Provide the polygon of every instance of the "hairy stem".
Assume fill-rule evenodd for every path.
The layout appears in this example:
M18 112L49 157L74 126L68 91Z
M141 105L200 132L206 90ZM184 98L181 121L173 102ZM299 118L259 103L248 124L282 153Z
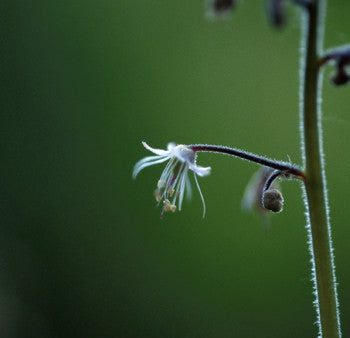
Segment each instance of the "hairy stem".
M304 163L306 173L305 186L307 211L309 222L307 229L309 237L310 252L312 259L312 274L316 301L315 299L320 337L327 338L340 338L341 336L338 307L333 252L328 211L326 183L324 166L320 101L321 83L322 79L318 65L318 53L322 47L323 21L321 17L321 1L313 0L305 11L302 52L302 68L304 72L301 79L301 129L303 142L302 146Z
M240 158L244 160L256 163L279 171L279 172L292 175L297 178L304 180L305 176L303 171L297 166L288 162L279 161L262 156L249 152L239 149L225 146L217 145L199 144L187 145L195 152L207 152L223 154L231 156Z

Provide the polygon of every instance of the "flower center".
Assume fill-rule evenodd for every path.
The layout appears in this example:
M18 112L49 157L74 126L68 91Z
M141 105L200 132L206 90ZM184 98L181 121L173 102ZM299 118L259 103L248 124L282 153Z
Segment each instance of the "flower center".
M174 154L179 160L183 162L187 162L193 164L195 161L195 152L191 149L184 145L179 145L174 148Z

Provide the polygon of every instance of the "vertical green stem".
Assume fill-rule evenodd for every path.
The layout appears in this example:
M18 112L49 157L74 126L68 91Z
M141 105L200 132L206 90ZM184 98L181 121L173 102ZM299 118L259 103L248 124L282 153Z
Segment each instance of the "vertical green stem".
M302 104L301 108L302 144L304 164L306 172L305 186L307 210L309 221L308 227L310 250L312 256L314 289L316 298L315 303L317 312L320 338L340 338L341 334L338 307L333 253L331 235L331 231L328 214L327 195L323 151L321 113L319 104L321 84L320 70L317 64L319 50L322 45L322 29L323 21L320 17L321 12L319 0L310 1L304 23L303 42L302 49L303 67L301 95Z

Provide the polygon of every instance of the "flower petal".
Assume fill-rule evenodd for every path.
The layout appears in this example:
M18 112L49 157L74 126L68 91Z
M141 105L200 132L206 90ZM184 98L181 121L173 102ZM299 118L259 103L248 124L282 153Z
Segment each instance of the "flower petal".
M182 174L181 181L179 184L179 211L181 211L184 194L184 193L186 189L186 183L188 179L188 167L185 167L185 168Z
M135 164L133 171L132 178L133 176L134 180L139 173L141 171L145 168L150 166L162 163L168 160L170 158L165 156L163 157L161 157L157 156L158 160L148 161L144 161L144 159L141 160Z
M193 172L202 177L209 175L211 171L211 167L204 167L198 166L195 164L190 164L189 167Z
M171 142L167 144L167 149L168 151L172 151L176 146L176 143L172 142Z
M194 172L194 177L197 188L199 192L200 196L203 206L203 218L205 218L206 210L206 206L205 202L204 197L201 190L197 179L197 175Z
M166 165L161 175L160 180L161 182L162 180L165 184L168 180L171 172L173 170L176 164L176 162L173 158L169 158L169 162Z
M186 177L186 197L189 201L191 199L192 195L192 188L190 180L187 174Z
M159 156L169 156L171 152L170 150L165 150L153 148L149 146L146 142L142 142L142 144L146 149Z
M155 160L157 160L164 157L165 156L154 155L152 156L148 156L143 158L136 163L135 166L138 165L139 165L146 162L151 162Z

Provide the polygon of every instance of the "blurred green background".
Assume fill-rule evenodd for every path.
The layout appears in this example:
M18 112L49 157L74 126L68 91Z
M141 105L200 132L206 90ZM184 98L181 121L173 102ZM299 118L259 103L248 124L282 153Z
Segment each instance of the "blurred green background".
M139 143L143 140L156 147L164 147L168 142L225 144L239 147L280 159L300 162L298 119L298 71L299 25L298 12L289 7L288 26L280 33L267 24L264 1L241 1L230 19L216 22L206 20L204 1L128 0L64 1L4 1L2 5L1 69L2 77L1 99L0 274L0 333L2 337L223 337L316 337L316 331L301 191L298 182L284 182L283 189L286 202L284 213L272 217L269 229L263 227L258 217L241 211L240 204L245 187L257 166L219 155L200 154L199 163L213 168L212 175L200 181L207 204L207 216L203 221L200 198L195 190L192 203L185 203L182 212L160 219L152 194L162 169L158 166L146 169L135 182L130 177L135 161L148 154ZM349 228L350 209L346 203L350 185L349 118L350 87L333 88L328 81L331 71L326 71L324 93L324 129L328 180L344 336L350 336L350 309ZM329 1L325 47L350 42L349 1Z

